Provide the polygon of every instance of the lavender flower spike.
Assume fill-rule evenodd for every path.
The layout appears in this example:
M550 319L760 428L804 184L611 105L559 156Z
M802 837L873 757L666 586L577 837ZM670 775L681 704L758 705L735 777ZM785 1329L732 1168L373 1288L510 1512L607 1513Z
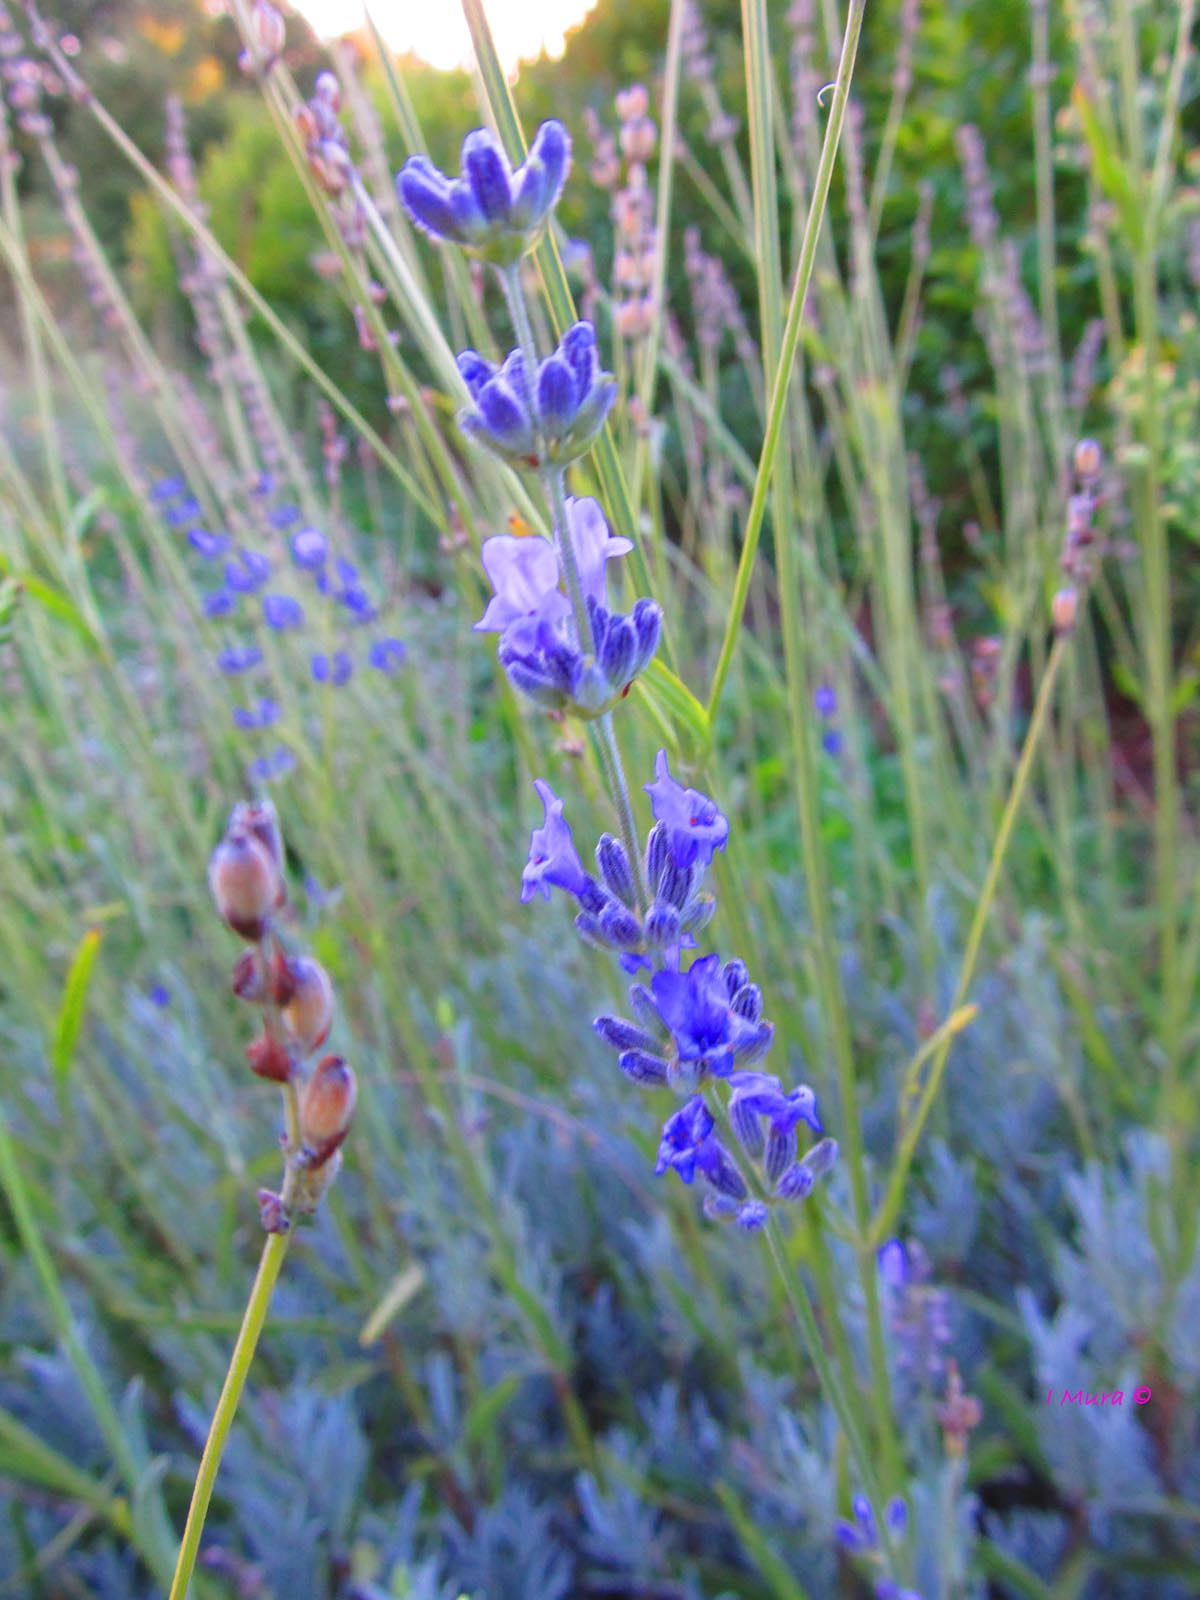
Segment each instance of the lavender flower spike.
M707 868L715 851L725 849L728 833L728 821L712 800L695 790L686 789L670 775L665 751L660 750L655 759L656 782L643 786L650 796L654 816L667 830L669 851L676 868L685 869L698 859Z
M468 437L516 469L538 470L547 465L564 466L585 454L602 427L616 396L616 379L599 369L595 331L590 323L580 321L568 329L555 352L530 373L522 350L513 350L498 369L472 349L459 354L458 367L473 402L460 413L459 425Z
M456 244L500 267L510 266L536 244L561 193L570 161L570 140L561 123L553 120L541 124L527 158L514 173L498 141L488 130L479 129L468 135L462 147L461 177L451 180L422 155L409 158L397 179L398 192L414 221L435 239Z
M578 897L586 893L592 881L584 870L573 841L571 830L563 817L564 804L545 779L537 779L533 785L543 804L545 816L543 825L532 832L528 860L522 875L521 902L528 903L539 891L547 901L554 886Z

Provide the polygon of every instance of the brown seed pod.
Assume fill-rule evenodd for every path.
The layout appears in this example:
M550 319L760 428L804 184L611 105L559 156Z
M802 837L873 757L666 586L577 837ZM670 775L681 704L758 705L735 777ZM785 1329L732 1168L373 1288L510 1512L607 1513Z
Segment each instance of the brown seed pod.
M234 965L232 979L232 989L235 996L252 1003L260 1003L264 997L264 989L261 964L257 952L249 948L239 955Z
M264 933L271 912L280 900L282 882L277 864L258 840L250 833L239 830L227 834L217 846L210 861L208 881L219 914L231 929L247 940L257 941Z
M342 1057L330 1053L319 1062L303 1091L300 1102L300 1131L304 1147L304 1164L310 1168L319 1167L332 1156L346 1136L356 1104L357 1088L354 1072Z
M324 968L312 958L300 957L288 964L292 995L282 1006L281 1017L290 1040L302 1055L307 1055L323 1044L328 1036L333 1016L334 996L332 983Z

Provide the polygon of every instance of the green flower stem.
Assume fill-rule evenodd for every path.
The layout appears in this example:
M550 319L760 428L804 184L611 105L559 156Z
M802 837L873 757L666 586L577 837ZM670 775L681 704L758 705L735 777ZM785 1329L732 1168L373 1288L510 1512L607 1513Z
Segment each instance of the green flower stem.
M565 474L561 468L545 470L540 476L552 502L555 546L565 578L581 650L595 649L595 637L582 589L574 547L571 538L566 499Z
M1048 717L1054 686L1064 654L1065 639L1059 636L1051 650L993 846L984 882L977 900L957 983L949 1008L951 1018L963 1006L973 978L985 928L997 890L1007 849L1023 800L1036 753ZM904 1186L922 1131L937 1096L957 1028L946 1028L932 1061L913 1114L905 1126L884 1197L877 1210L867 1243L875 1250L883 1242L900 1208Z
M866 0L851 0L833 98L805 227L768 412L768 420L722 644L709 695L708 712L711 721L720 701L738 640L763 523L775 460L782 442L788 395L798 350L803 314L830 188L851 83Z
M268 1312L271 1296L286 1254L291 1231L268 1234L201 1459L168 1600L185 1600L196 1562L200 1542L225 1442L235 1417L246 1380ZM285 1181L285 1202L288 1185Z
M527 380L532 390L536 386L539 362L532 323L521 279L520 260L498 271L503 288L514 331L525 362Z

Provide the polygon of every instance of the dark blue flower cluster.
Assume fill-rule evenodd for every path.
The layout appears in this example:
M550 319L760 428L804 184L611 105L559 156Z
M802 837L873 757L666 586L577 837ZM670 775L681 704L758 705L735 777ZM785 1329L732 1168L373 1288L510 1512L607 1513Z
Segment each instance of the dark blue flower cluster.
M235 549L229 534L211 532L196 521L202 509L181 477L169 477L152 485L150 501L161 509L168 526L185 531L188 544L206 563L221 563L222 585L203 596L204 615L215 621L237 617L247 599L255 596L255 607L265 627L280 635L299 633L308 625L306 603L272 584L282 582L283 572L264 552L241 545ZM286 547L298 572L311 581L318 595L338 608L338 624L353 627L374 621L380 615L354 563L341 559L331 561L327 540L317 528L296 525L303 521L299 507L286 501L271 503L275 482L266 473L250 488L254 518L279 535L288 535ZM355 672L355 651L341 643L336 649L315 651L308 665L313 682L340 689ZM217 650L216 666L227 677L242 677L267 667L261 644L234 639ZM279 699L261 694L250 703L232 708L233 725L244 732L263 731L275 725L283 715ZM295 768L295 754L283 744L249 762L248 775L256 782L271 782ZM367 666L390 675L403 663L407 651L401 640L386 636L372 640L365 653Z
M466 435L514 467L538 470L546 465L563 466L587 453L604 424L616 395L616 378L600 370L593 325L580 321L567 330L554 353L539 364L536 374L529 374L524 353L515 349L498 369L471 349L458 356L458 367L474 403L460 412L459 423Z
M551 544L541 538L504 535L485 540L480 555L495 592L475 630L500 633L499 659L514 687L546 710L567 710L588 720L602 715L620 699L656 653L661 627L661 610L652 600L638 600L629 616L611 613L607 606L606 564L632 549L630 540L613 536L595 499L567 500L567 537L570 541L589 620L590 639L578 639L570 601L563 591L559 557Z
M423 156L410 157L397 179L398 192L414 220L435 239L453 243L498 266L511 266L537 242L560 195L569 165L570 140L563 126L555 120L541 124L525 162L514 172L493 134L481 128L468 135L462 147L460 178L452 181Z
M546 817L533 832L522 884L523 901L559 888L579 902L575 928L589 944L618 952L627 970L650 969L649 983L635 982L628 991L635 1020L605 1015L595 1019L595 1031L617 1052L619 1069L632 1081L651 1088L667 1086L690 1098L665 1123L655 1172L676 1171L686 1185L699 1173L710 1189L705 1208L715 1218L733 1217L747 1230L763 1226L769 1214L766 1202L754 1198L736 1160L719 1138L704 1092L717 1079L729 1082L729 1122L744 1153L761 1168L761 1188L773 1201L802 1201L838 1158L836 1142L823 1138L800 1156L798 1124L822 1134L814 1092L805 1085L786 1092L778 1078L751 1069L771 1048L775 1028L763 1018L762 995L743 962L708 953L683 966L683 955L715 910L715 900L700 885L716 851L725 849L729 824L711 799L672 778L665 752L658 752L655 781L646 786L656 821L646 842L641 885L623 843L606 833L596 846L596 876L584 870L560 799L543 778L535 783Z

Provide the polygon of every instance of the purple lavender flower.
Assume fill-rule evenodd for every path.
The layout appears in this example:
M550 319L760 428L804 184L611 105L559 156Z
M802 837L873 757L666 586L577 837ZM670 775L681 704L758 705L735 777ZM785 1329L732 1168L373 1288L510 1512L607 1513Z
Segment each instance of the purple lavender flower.
M165 513L165 517L168 524L173 527L180 527L193 519L200 514L202 509L198 500L191 496L170 507Z
M696 1078L707 1072L720 1077L729 1076L737 1056L754 1058L766 1052L773 1036L772 1025L751 1020L733 1009L719 956L714 953L694 961L686 973L668 970L657 972L650 982L653 1000L660 1019L672 1037L678 1062L691 1064Z
M287 746L279 746L268 755L257 758L248 764L247 773L252 781L261 782L269 782L283 776L296 766L296 756Z
M553 548L544 538L502 535L486 539L481 548L482 563L495 592L481 619L475 625L475 631L503 633L505 641L518 650L536 649L554 640L556 625L570 615L570 602L560 590L558 561Z
M820 716L827 719L832 717L837 713L838 703L836 691L832 685L825 683L818 686L814 694L814 706Z
M774 1132L785 1133L794 1130L802 1120L817 1134L824 1132L817 1113L815 1093L805 1084L785 1093L777 1077L755 1071L742 1071L731 1074L729 1081L733 1092L730 1101L731 1118L738 1110L768 1120Z
M826 729L822 735L822 747L826 753L835 758L841 754L844 743L842 734L836 729Z
M284 530L293 525L300 517L301 513L297 506L290 504L284 504L271 511L268 519L272 527L280 530Z
M654 817L666 827L670 854L677 868L685 869L698 859L704 868L710 864L715 850L725 850L728 833L728 821L712 800L697 791L683 788L670 774L665 750L659 750L655 762L656 781L643 787L650 796Z
M237 603L236 596L225 589L220 589L205 596L203 600L203 608L206 616L213 620L230 616L235 611Z
M150 498L156 502L160 502L172 499L183 493L186 487L185 481L181 477L174 476L158 480L153 486L150 492Z
M712 1136L714 1125L713 1118L702 1096L696 1094L664 1123L654 1174L661 1175L670 1169L677 1171L684 1185L690 1185L694 1180L697 1161L704 1159L704 1147Z
M389 637L374 641L371 645L368 654L368 662L371 667L386 674L391 674L403 664L407 655L407 647L401 640Z
M558 887L577 897L583 894L592 881L584 870L573 841L571 830L563 817L564 804L545 779L536 779L533 785L544 806L544 824L532 831L528 860L522 875L521 902L528 903L538 891L549 901L551 887Z
M740 1203L747 1198L746 1184L734 1161L713 1131L713 1118L701 1095L696 1095L665 1121L655 1167L655 1175L660 1176L673 1169L685 1185L691 1185L698 1172L718 1194Z
M460 179L450 180L422 155L409 158L397 179L397 189L413 220L435 239L455 243L499 266L512 265L536 243L561 192L569 164L570 140L560 122L548 121L540 126L525 162L513 172L501 147L489 131L481 129L469 134L463 144Z
M317 571L324 566L327 556L327 544L325 538L315 527L304 527L294 534L291 539L291 552L296 565L307 571Z
M458 367L474 403L460 412L459 425L468 436L516 468L536 469L548 462L562 466L587 452L607 417L616 395L616 379L599 369L594 328L588 322L578 322L567 331L554 353L529 375L522 351L513 351L498 369L470 349L459 356Z
M221 651L217 657L218 668L224 673L232 675L243 673L252 669L262 662L263 656L261 649L254 644L240 647L231 647Z
M232 714L235 725L242 730L251 730L265 728L277 721L281 713L279 703L272 699L262 696L255 707L247 708L235 707Z
M230 544L229 536L222 533L213 533L201 527L190 528L187 536L190 545L206 560L217 560L226 552Z
M571 625L571 605L561 590L557 553L545 540L500 536L485 541L481 557L496 593L475 629L501 633L499 659L511 681L520 692L549 709L569 708L582 717L595 717L612 707L654 655L661 632L661 611L651 600L638 600L629 617L610 614L604 606L606 562L627 552L632 542L611 534L598 505L593 500L571 500L567 509L568 532L585 592L591 638L581 646Z
M235 591L249 593L258 590L270 578L270 559L256 551L241 550L237 559L226 564L225 571L226 585Z
M358 584L351 583L345 586L337 595L338 602L347 610L355 623L369 623L378 617L378 611L365 588Z
M169 989L164 985L158 982L148 992L148 1000L157 1007L165 1009L171 1005L171 995Z
M313 679L319 683L329 683L334 687L344 686L351 678L354 669L352 657L345 649L334 651L332 656L317 652L311 657L310 668Z
M299 602L290 596L275 594L263 596L262 606L264 619L271 628L282 631L299 627L304 623L304 611Z
M608 561L623 556L632 550L634 544L628 538L612 534L599 503L592 497L567 499L567 517L571 540L584 596L602 606L607 605L606 571Z

